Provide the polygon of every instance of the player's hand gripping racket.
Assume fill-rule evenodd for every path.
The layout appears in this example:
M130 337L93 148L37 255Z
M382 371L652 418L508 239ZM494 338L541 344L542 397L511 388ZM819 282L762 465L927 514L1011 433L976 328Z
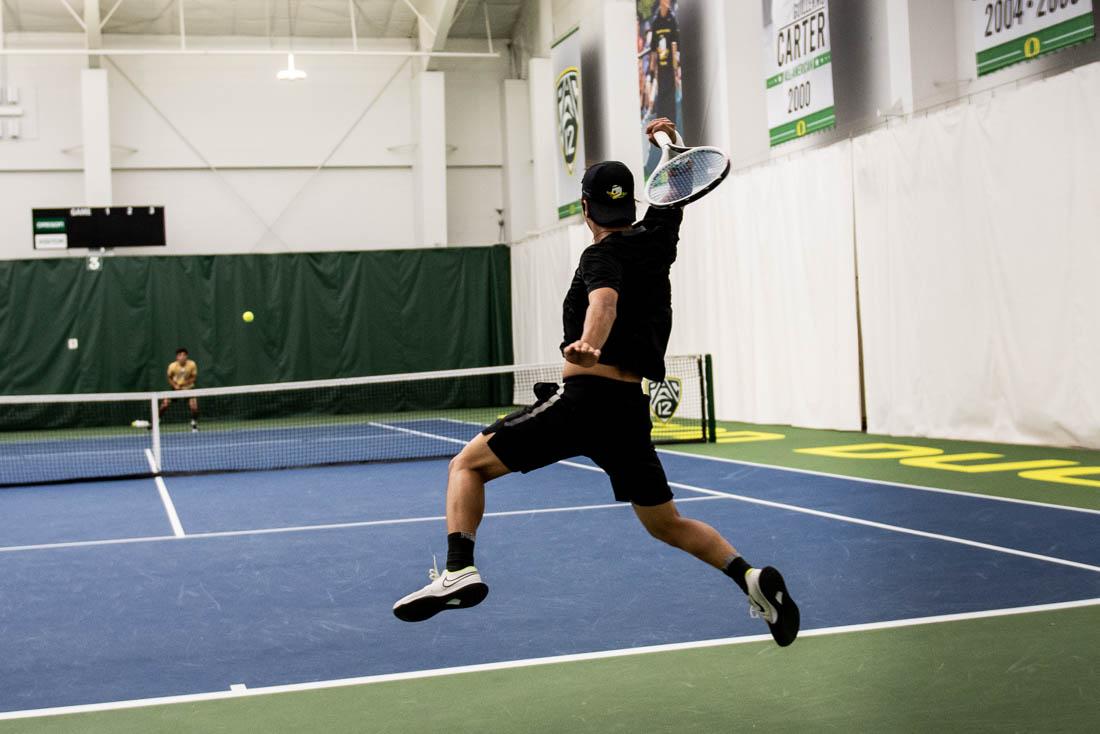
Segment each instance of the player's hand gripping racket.
M651 175L644 188L644 198L649 205L659 208L682 207L701 198L714 189L725 179L730 170L730 160L724 151L714 147L685 147L674 144L666 132L660 131L654 133L654 138L664 152L662 161Z

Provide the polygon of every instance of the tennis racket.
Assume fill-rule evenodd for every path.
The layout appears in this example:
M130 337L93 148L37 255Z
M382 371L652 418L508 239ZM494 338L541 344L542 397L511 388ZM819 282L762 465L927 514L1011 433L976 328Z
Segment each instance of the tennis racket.
M696 147L677 146L665 132L659 131L654 134L654 138L664 152L662 161L651 175L644 188L644 199L651 206L662 208L682 207L701 198L714 189L725 179L730 170L730 160L727 154L719 148L706 146Z

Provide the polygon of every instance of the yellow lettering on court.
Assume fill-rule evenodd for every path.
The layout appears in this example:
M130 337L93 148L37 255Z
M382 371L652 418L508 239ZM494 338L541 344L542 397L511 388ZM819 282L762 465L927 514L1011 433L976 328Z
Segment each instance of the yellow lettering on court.
M868 443L801 449L796 449L795 452L838 458L865 459L904 459L938 455L944 452L940 449L926 447L886 443Z
M718 443L743 443L761 441L780 440L785 438L784 434L773 433L743 430L739 431L723 431L719 428L717 440Z
M1092 466L1076 466L1071 468L1045 469L1020 472L1019 476L1029 479L1052 482L1093 487L1100 487L1100 480L1095 480L1076 478L1085 475L1100 475L1100 467Z
M966 453L960 454L910 458L903 459L899 462L904 465L930 469L935 469L967 473L985 473L1026 470L1036 470L1057 467L1076 466L1078 462L1059 460L1039 460L974 464L963 464L962 462L1004 458L1004 455L989 453Z

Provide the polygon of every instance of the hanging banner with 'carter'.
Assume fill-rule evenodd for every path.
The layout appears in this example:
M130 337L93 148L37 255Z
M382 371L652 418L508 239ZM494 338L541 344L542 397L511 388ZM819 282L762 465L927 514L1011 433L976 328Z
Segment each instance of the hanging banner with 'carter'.
M831 58L831 33L829 23L828 0L764 0L766 90L770 144L774 146L836 126Z

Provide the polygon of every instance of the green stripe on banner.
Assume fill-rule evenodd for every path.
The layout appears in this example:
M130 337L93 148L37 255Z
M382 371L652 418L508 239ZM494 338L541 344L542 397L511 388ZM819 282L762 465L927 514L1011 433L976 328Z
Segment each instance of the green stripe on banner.
M766 79L766 89L770 89L784 82L795 78L827 64L831 63L831 50L812 59Z
M836 125L835 107L832 106L804 117L784 124L771 129L770 133L771 147L808 134L821 131Z
M558 207L558 216L560 220L574 215L582 213L582 208L580 200Z
M1046 28L1034 33L982 51L977 54L978 76L985 75L1022 61L1028 60L1050 52L1089 40L1095 37L1094 15L1090 12Z

